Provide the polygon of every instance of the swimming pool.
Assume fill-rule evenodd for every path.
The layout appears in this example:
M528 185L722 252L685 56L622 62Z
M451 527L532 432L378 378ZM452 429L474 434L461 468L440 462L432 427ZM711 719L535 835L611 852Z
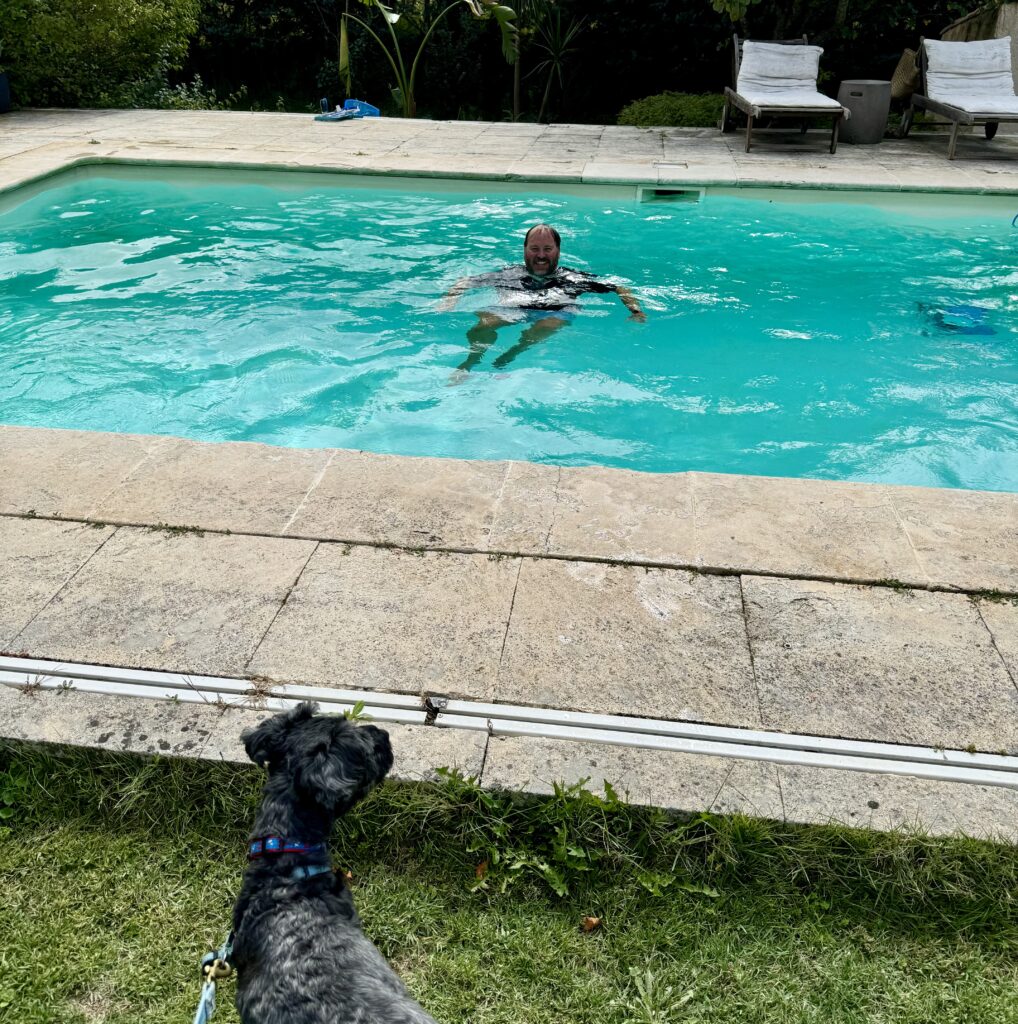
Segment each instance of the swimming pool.
M575 190L484 183L102 167L73 171L4 198L0 214L0 422L450 457L622 466L655 472L693 470L1018 491L1018 327L1016 198L747 190L640 196L631 186ZM563 233L563 263L628 283L648 310L647 324L632 323L614 295L587 295L570 325L500 369L493 361L518 340L521 327L509 327L464 382L450 387L450 377L467 352L465 333L493 295L471 292L452 313L436 311L437 301L454 279L518 261L523 227L540 219Z

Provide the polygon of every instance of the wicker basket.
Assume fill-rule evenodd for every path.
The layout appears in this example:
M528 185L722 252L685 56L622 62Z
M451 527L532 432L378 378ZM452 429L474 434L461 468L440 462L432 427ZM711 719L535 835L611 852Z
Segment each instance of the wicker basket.
M891 78L891 99L896 100L908 100L919 85L920 75L916 60L916 51L909 49L905 49Z

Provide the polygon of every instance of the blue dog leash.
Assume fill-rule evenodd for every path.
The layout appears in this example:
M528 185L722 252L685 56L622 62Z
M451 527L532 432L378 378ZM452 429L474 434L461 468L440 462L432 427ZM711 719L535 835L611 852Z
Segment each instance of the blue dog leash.
M192 1024L209 1024L216 1008L215 996L217 980L229 977L233 971L232 959L234 935L232 930L218 950L207 953L201 960L202 992ZM249 861L285 854L301 854L311 856L329 856L325 842L311 843L276 835L269 835L256 838L248 843L247 856ZM298 865L292 869L289 877L293 881L299 881L332 871L331 865L325 864Z
M216 1008L215 996L217 979L229 977L233 970L231 961L234 935L231 931L219 949L208 953L202 958L201 967L203 982L200 1000L192 1024L209 1024Z

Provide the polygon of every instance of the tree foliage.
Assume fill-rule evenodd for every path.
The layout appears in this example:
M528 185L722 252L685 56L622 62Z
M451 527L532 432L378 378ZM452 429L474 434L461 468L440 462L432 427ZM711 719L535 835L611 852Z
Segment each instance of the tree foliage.
M167 74L184 63L191 38L197 30L200 0L0 0L0 39L15 101L22 105L47 106L118 106L139 104L168 86Z
M611 123L627 103L666 92L717 93L731 81L733 31L752 38L788 38L805 33L826 50L820 66L827 87L844 78L889 78L904 47L915 47L920 35L934 37L969 6L969 0L718 0L722 14L707 0L502 0L382 0L400 19L389 27L371 0L97 0L0 0L0 42L16 102L26 105L145 105L155 102L198 106L246 90L246 104L255 109L317 110L319 97L355 94L394 114L403 109L388 98L399 78L376 39L352 22L348 24L348 62L341 59L341 23L345 11L367 23L395 59L394 34L419 113L438 118L499 119L538 116L546 93L545 116L563 121ZM512 73L505 67L504 34L474 15L490 3L515 10L523 59ZM338 73L345 62L354 74L352 88Z
M494 0L454 0L431 17L428 4L423 5L419 27L421 38L408 69L396 27L401 15L378 0L359 0L364 6L375 9L381 16L390 38L391 45L381 38L367 22L347 12L342 17L340 37L340 76L343 77L344 66L343 53L347 22L354 22L370 35L387 59L396 81L393 94L400 106L403 117L415 117L417 112L416 95L416 80L422 57L429 40L441 21L461 3L466 5L472 16L479 20L495 20L500 28L503 54L507 61L512 62L518 55L514 10ZM346 76L348 81L351 73L347 53Z

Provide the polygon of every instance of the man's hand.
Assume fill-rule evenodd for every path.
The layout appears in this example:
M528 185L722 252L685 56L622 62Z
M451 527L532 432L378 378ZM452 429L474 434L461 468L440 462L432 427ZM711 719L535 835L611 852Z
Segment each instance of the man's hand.
M622 302L630 312L630 316L628 319L638 322L645 322L646 316L641 307L635 295L627 288L623 286L618 286L616 290L619 297Z

